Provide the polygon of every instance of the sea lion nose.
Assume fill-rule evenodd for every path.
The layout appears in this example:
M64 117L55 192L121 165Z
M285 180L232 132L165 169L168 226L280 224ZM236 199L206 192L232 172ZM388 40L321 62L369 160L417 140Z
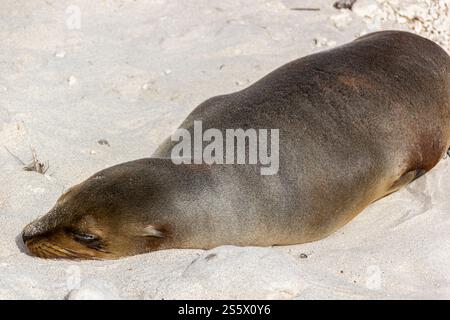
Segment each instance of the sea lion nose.
M21 235L22 239L24 244L32 238L32 235L29 234L24 230Z
M21 234L21 238L22 238L24 244L26 244L26 242L30 240L37 235L37 231L33 223L30 223L24 228Z

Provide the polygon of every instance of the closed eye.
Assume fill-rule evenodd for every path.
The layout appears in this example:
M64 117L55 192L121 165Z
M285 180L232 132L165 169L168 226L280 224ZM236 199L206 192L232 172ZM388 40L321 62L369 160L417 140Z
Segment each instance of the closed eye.
M70 230L66 230L72 237L74 240L86 246L86 247L100 251L104 251L105 244L100 237L96 235L83 232L77 230L69 229Z
M76 233L72 232L72 236L77 240L83 242L91 242L97 240L99 240L99 236L98 238L96 235L84 233Z

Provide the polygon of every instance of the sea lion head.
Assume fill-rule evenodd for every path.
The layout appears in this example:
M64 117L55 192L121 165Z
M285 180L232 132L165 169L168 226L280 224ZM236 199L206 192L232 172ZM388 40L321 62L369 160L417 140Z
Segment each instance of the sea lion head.
M45 215L26 226L22 233L22 238L26 247L30 254L44 258L87 259L111 259L153 251L167 238L168 232L163 224L152 223L151 204L156 189L147 183L150 178L139 170L144 166L130 162L103 170L81 183L71 188L60 197L52 209Z

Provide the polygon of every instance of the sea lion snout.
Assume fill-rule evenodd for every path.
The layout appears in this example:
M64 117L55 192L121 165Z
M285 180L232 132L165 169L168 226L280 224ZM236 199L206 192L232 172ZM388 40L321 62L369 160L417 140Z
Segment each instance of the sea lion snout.
M25 231L22 231L21 237L24 244L26 245L27 241L28 241L34 237L29 233L24 230Z
M26 245L27 243L28 242L34 238L36 238L41 235L42 235L43 232L42 232L41 228L39 228L35 221L31 223L30 223L22 230L21 237L24 244Z
M35 228L31 225L23 230L21 234L22 239L28 254L34 256L41 258L62 259L100 259L105 257L108 253L103 247L102 242L93 237L88 246L76 241L75 235L71 233L63 228L57 228L44 233L38 233L34 232ZM91 237L91 235L83 235L86 237Z
M21 234L21 237L24 244L33 237L33 233L31 231L33 228L33 226L27 225L23 230Z
M138 214L133 215L127 206L112 205L110 200L114 190L111 190L111 186L98 183L95 175L93 179L89 179L70 192L63 194L52 209L46 214L26 226L20 235L28 254L37 257L55 259L114 259L125 256L151 251L166 240L166 230L163 226L150 224ZM113 179L115 185L123 185L120 176L115 175L116 170L106 170ZM95 201L89 201L87 195L96 194ZM132 203L140 201L132 196L127 196Z
M34 256L41 257L53 258L57 256L55 253L53 256L43 248L48 246L47 245L43 246L46 241L47 236L48 238L48 233L43 232L39 226L40 219L27 225L22 231L20 235L27 253Z

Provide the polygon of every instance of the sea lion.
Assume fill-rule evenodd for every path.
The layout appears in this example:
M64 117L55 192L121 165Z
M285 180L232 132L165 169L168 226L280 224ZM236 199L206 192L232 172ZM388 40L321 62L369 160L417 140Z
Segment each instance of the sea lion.
M348 222L371 203L403 187L435 166L450 147L450 59L444 50L429 40L410 33L395 31L386 31L366 35L348 44L299 59L282 66L247 88L237 92L212 98L199 105L180 126L192 133L195 120L201 120L205 130L209 128L279 128L279 171L272 175L260 175L260 165L216 164L174 164L169 157L175 142L165 141L152 158L127 162L103 170L63 194L48 214L25 227L22 237L31 254L47 258L103 259L116 258L169 248L210 248L221 245L262 246L299 244L324 238Z

